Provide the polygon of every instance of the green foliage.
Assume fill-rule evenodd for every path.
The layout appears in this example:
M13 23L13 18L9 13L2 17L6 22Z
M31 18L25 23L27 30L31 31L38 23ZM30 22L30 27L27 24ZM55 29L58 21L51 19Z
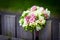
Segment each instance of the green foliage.
M23 18L18 21L22 24L24 23L24 19Z

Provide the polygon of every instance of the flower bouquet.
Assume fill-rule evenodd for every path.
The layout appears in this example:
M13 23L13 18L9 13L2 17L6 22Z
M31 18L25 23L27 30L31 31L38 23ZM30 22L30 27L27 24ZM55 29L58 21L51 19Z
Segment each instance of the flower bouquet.
M34 30L37 31L38 31L44 28L46 24L47 19L46 21L47 18L48 20L50 16L50 12L47 8L45 9L42 7L36 6L32 6L31 8L25 11L23 11L22 16L21 16L19 21L20 25L22 25L23 28L27 31L28 30L32 32L33 38L32 40L34 40Z
M19 21L20 25L22 25L23 28L27 31L28 30L32 32L34 30L38 31L42 29L43 29L46 24L46 18L47 20L50 16L50 12L47 8L45 9L42 7L36 6L32 6L31 8L25 11L23 11L22 16L21 16Z

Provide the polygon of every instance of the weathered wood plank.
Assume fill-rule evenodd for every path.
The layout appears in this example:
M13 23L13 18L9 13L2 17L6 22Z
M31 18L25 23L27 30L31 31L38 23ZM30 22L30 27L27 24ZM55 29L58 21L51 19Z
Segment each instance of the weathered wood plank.
M11 37L15 37L15 15L2 15L2 35L11 36Z
M39 39L42 40L51 40L51 24L52 20L48 20L46 26L43 30L40 31L39 35Z

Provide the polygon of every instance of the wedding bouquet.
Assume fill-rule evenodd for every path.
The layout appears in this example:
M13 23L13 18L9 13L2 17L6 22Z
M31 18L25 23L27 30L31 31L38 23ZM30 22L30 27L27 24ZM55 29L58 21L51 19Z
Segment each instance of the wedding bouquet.
M46 18L47 20L50 16L50 12L47 8L45 9L42 7L36 6L32 6L31 8L25 11L23 11L22 16L21 15L19 22L21 26L22 24L22 27L26 30L30 30L31 31L35 30L38 31L42 29L42 27L43 29L46 24Z

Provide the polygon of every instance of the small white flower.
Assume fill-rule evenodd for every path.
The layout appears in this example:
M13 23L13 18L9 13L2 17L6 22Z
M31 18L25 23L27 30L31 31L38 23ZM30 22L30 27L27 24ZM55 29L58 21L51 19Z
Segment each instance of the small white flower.
M46 11L49 16L50 16L50 12L47 8Z
M38 24L35 22L31 23L30 22L29 26L33 25L36 26Z
M24 19L20 19L19 22L19 23L21 26Z
M40 29L42 28L37 26L36 29L37 31L42 30Z
M46 14L48 15L48 19L50 16L50 12L46 7Z
M46 21L44 20L40 20L39 24L40 23L42 25L44 25Z
M24 22L22 26L23 27L24 27L28 25L25 19L24 18Z
M46 21L45 20L43 16L39 16L39 23L42 25L44 25Z
M41 21L37 20L36 19L36 23L39 23Z
M44 17L39 15L39 19L42 20L44 19Z

